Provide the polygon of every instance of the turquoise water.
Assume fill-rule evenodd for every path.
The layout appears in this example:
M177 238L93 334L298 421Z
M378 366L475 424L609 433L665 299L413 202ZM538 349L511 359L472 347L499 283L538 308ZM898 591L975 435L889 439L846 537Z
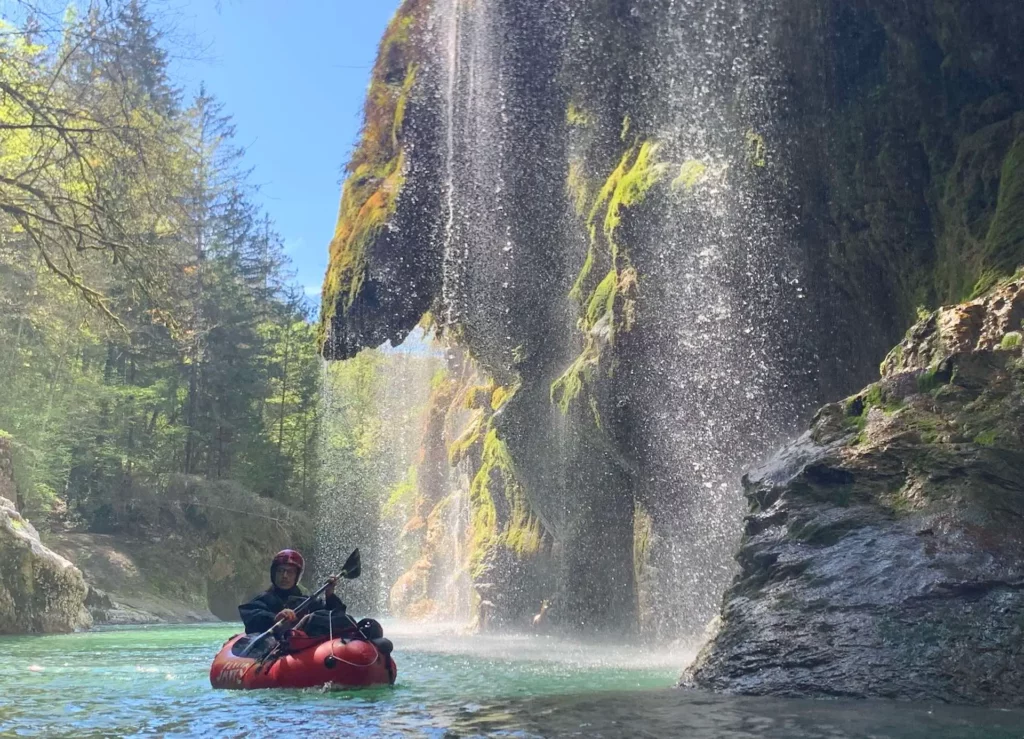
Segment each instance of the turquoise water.
M798 701L719 697L671 689L686 654L639 652L630 648L587 646L540 637L468 637L440 628L430 631L385 625L395 644L400 679L395 687L356 692L290 691L232 692L211 690L208 680L209 662L234 629L229 625L141 628L51 637L0 638L0 737L291 737L313 732L318 736L361 737L692 737L696 739L754 737L928 737L1024 738L1024 713L882 703Z

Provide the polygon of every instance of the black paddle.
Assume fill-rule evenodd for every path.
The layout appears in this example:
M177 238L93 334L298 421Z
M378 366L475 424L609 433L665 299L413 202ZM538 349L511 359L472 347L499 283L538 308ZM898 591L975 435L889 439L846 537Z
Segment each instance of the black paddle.
M360 576L361 570L361 563L359 550L357 547L348 557L341 572L329 579L314 593L293 610L297 616L328 588L334 582L340 579L354 579ZM239 655L245 658L254 646L272 633L275 629L284 624L286 620L282 619L277 622L271 628L252 639Z

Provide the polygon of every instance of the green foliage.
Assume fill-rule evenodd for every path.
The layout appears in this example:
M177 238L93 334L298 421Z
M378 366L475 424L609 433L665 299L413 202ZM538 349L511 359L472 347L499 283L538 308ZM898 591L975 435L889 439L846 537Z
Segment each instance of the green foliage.
M125 290L141 292L167 309L166 276L153 267L174 258L173 240L166 239L182 226L175 220L183 175L175 93L166 82L166 57L139 3L94 4L87 18L68 13L63 29L34 29L31 39L9 23L0 22L0 161L0 232L20 242L22 253L30 253L93 308L116 320L118 316L107 283L112 273Z
M30 44L8 25L0 42L5 61L0 67L0 116L6 124L0 134L0 284L0 378L0 425L12 433L16 480L29 517L52 513L100 531L187 523L156 509L173 476L219 481L206 491L244 500L243 510L257 510L264 500L304 509L316 488L316 436L320 373L314 332L299 289L289 287L281 239L252 202L230 121L203 90L185 109L167 77L167 56L141 2L112 3L81 19L72 14L50 45ZM55 224L24 212L39 213L56 202Z

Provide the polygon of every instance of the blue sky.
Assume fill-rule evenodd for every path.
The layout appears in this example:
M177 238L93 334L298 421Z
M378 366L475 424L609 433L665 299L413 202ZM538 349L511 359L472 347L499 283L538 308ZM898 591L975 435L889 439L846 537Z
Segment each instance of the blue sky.
M235 121L238 143L247 147L246 165L255 168L251 179L261 187L260 200L284 238L297 280L317 303L337 214L342 171L360 129L362 106L377 45L400 0L202 0L170 0L154 8L160 25L177 29L166 42L175 56L173 77L191 93L202 80ZM178 53L178 42L191 39L197 48Z

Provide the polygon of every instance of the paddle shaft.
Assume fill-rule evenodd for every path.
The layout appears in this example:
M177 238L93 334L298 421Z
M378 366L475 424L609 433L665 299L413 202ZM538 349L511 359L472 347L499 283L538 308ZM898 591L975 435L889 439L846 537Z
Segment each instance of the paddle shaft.
M327 589L331 587L332 581L336 581L341 579L341 575L336 575L323 584L319 590L314 593L296 607L292 609L297 617L308 605L318 598L322 596ZM250 643L253 644L267 638L273 633L273 629L285 623L284 617L281 620L275 623Z

